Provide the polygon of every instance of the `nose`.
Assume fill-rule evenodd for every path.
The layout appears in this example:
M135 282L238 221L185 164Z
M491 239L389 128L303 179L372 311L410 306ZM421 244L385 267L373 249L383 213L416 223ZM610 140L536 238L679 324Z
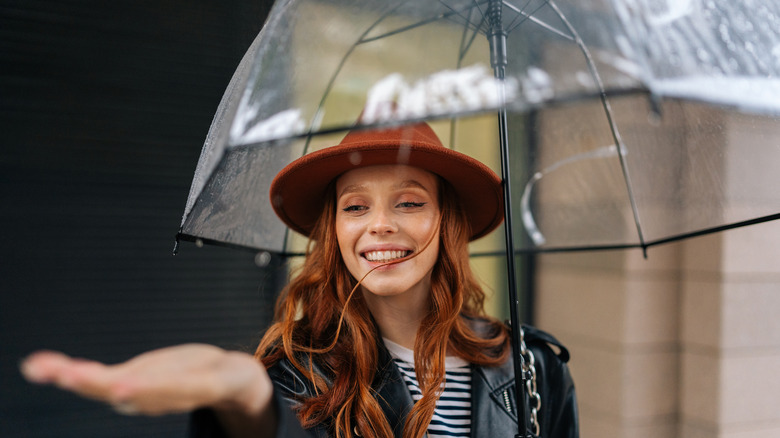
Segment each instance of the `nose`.
M368 225L368 231L372 234L382 235L397 232L397 225L393 218L392 214L386 207L375 207L372 212L369 224Z

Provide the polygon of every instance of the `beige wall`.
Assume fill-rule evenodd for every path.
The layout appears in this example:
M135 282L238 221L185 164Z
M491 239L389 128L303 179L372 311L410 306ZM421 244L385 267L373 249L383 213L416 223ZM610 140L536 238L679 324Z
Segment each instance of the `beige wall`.
M689 242L683 248L683 273L681 280L680 375L680 436L685 438L714 437L763 438L780 437L780 289L780 224L768 223Z
M572 352L571 368L578 388L582 438L640 437L719 438L767 438L780 436L780 247L780 223L772 222L651 248L645 261L640 251L540 255L537 274L537 325L555 334ZM780 156L766 156L764 162L768 167L780 162ZM731 125L725 136L743 125ZM767 191L777 190L776 185L769 185Z
M678 262L680 258L677 245L652 250L646 262L639 251L546 255L538 257L536 325L555 334L572 352L571 366L578 392L581 415L581 434L582 438L637 437L674 437L677 426L679 374L678 350L680 293Z

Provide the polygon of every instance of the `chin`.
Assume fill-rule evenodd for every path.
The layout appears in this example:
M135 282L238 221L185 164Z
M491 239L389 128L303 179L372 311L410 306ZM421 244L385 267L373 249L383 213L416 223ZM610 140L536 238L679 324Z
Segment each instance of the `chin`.
M388 297L391 296L400 295L410 289L400 286L396 283L392 284L385 284L384 282L376 283L364 281L361 285L365 293L369 293L376 296Z

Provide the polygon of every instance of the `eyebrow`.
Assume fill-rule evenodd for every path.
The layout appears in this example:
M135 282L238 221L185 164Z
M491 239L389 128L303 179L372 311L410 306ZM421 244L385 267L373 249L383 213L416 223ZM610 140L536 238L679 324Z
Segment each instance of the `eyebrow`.
M393 186L393 189L418 188L426 192L430 192L422 184L415 180L405 180L400 183ZM356 184L345 187L338 195L339 198L347 194L360 192L368 190L365 185Z

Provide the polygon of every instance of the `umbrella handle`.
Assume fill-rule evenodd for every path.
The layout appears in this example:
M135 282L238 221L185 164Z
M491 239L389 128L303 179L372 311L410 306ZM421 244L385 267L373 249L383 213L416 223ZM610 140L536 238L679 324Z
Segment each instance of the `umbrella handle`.
M538 247L545 244L546 240L543 234L539 229L534 218L531 206L531 197L534 186L539 181L546 175L565 165L588 159L598 159L614 157L619 154L625 157L626 153L624 147L618 152L617 145L608 145L591 151L578 154L558 161L541 171L534 174L525 185L521 199L521 219L528 235L532 240L534 245Z

